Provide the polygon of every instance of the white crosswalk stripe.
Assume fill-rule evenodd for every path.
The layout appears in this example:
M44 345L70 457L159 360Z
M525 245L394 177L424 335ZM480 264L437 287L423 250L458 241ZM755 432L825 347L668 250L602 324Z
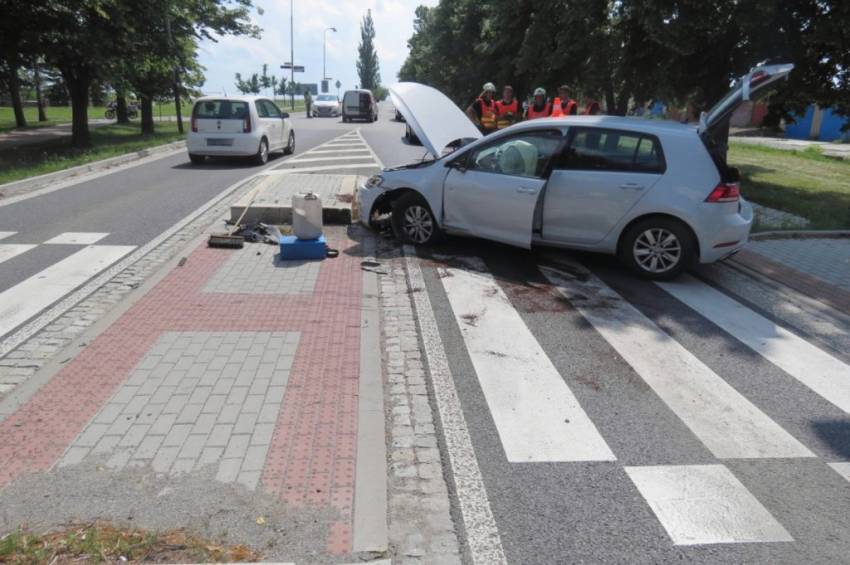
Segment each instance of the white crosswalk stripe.
M5 335L109 266L135 249L135 246L120 246L94 245L82 249L10 288L0 293L0 336Z
M643 314L592 274L585 281L563 275L554 269L542 268L544 274L593 326L717 458L754 458L815 457L810 451Z
M0 240L10 237L16 234L18 232L10 231L0 231Z
M76 245L90 245L96 243L110 234L103 232L64 232L46 241L45 244Z
M724 465L673 465L669 466L627 467L625 470L675 544L680 545L756 542L781 542L794 541L789 533Z
M846 412L850 413L850 366L798 336L739 303L723 293L688 275L675 282L657 283L661 288L711 321L821 396Z
M2 263L36 247L34 244L0 244L0 263Z
M496 282L487 274L452 268L446 270L441 279L492 415L508 460L514 462L576 461L604 461L616 458L558 372Z

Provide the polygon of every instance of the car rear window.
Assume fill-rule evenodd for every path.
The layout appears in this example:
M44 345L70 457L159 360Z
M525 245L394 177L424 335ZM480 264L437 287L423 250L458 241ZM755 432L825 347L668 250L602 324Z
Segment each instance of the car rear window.
M198 102L195 106L194 111L196 119L216 119L220 120L231 119L244 119L248 114L248 105L245 101L222 100L209 100Z
M559 168L579 170L590 170L624 172L663 173L666 167L660 143L655 136L632 132L599 128L578 128L572 131L571 141L559 164Z

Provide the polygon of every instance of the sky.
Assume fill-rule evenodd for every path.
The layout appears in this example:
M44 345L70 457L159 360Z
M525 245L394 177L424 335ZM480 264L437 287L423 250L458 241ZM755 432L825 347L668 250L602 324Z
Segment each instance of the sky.
M289 72L279 68L281 64L290 60L290 2L294 2L295 40L295 64L305 66L305 72L295 74L295 82L318 83L322 77L322 52L323 30L336 26L337 32L327 31L327 74L332 78L331 85L338 79L342 84L340 92L354 87L359 83L356 70L357 49L360 39L360 23L367 10L371 9L376 31L375 46L378 54L382 84L387 85L397 82L397 74L408 53L407 41L413 32L414 10L419 5L434 5L438 0L255 0L251 16L253 23L263 29L261 40L242 37L223 37L214 42L206 40L200 44L199 59L205 70L206 82L200 89L206 94L237 94L234 76L238 71L244 77L261 72L263 63L269 64L269 74L289 76Z

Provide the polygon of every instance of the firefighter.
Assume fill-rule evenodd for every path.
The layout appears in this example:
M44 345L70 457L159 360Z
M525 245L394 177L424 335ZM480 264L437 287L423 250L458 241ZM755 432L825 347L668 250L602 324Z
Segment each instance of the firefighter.
M548 101L546 97L546 92L543 88L539 87L534 90L533 100L526 110L525 117L526 120L536 119L549 117L552 112L552 106Z
M515 97L512 86L506 85L503 89L503 96L501 100L496 101L496 125L497 129L503 129L517 122L521 119L521 112L519 102Z
M577 114L578 107L577 102L569 97L569 89L565 84L559 87L558 92L559 96L555 98L552 104L552 117L559 117L573 115Z
M488 82L483 86L482 93L469 106L466 111L467 115L472 122L478 126L482 133L487 134L496 131L496 103L494 98L496 93L496 86L492 83Z

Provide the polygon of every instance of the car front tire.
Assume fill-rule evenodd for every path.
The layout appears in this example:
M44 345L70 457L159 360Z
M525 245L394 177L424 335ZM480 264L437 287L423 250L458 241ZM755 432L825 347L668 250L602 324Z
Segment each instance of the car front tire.
M660 217L643 219L630 227L621 239L620 258L634 273L643 278L654 280L670 280L676 278L685 270L693 266L696 259L696 245L692 231L680 221L669 218Z
M295 135L292 130L289 135L287 146L285 147L284 152L285 155L290 155L294 153L295 149Z
M189 153L189 158L191 163L197 165L204 164L206 160L206 157L202 155L190 154Z
M257 153L254 158L255 164L259 165L263 165L268 162L269 154L268 142L264 137L260 142Z
M406 243L421 245L428 245L438 242L442 237L442 233L429 206L423 197L416 193L411 192L401 197L393 203L391 217L392 227L397 238Z

